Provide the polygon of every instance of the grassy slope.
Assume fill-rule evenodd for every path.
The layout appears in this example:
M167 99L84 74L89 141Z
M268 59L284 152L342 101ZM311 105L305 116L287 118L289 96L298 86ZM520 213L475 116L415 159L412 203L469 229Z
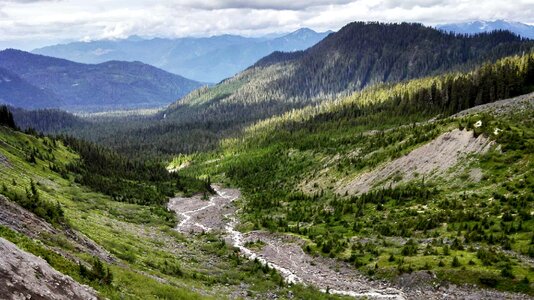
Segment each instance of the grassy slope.
M50 139L31 136L0 126L0 154L7 158L7 163L1 166L0 179L2 193L11 194L15 192L25 194L32 179L36 184L41 200L60 204L64 211L68 226L86 235L119 259L110 266L115 279L110 287L80 277L78 264L56 253L58 248L80 261L90 262L93 258L85 253L79 253L63 235L52 236L43 234L35 241L0 225L0 235L12 241L25 250L43 257L55 268L81 282L91 285L105 297L113 299L188 299L219 298L229 296L243 285L250 295L264 295L271 291L282 297L290 290L300 298L325 299L329 297L311 289L300 287L287 287L281 283L279 275L255 263L239 259L231 248L223 243L218 237L207 235L196 238L187 238L172 230L168 221L151 207L112 201L111 198L74 183L72 174L64 176L50 170L49 164L61 167L79 157L59 142L54 147ZM37 157L36 163L28 163L29 149L37 149L46 156L46 161ZM58 229L66 225L57 224Z
M460 283L470 283L534 295L532 266L516 258L515 254L534 257L534 221L531 213L534 208L534 164L533 148L534 142L533 120L534 107L497 116L479 114L459 120L447 118L430 123L410 124L431 116L415 115L410 118L384 118L378 114L346 123L341 120L325 120L316 124L297 118L297 126L268 127L265 122L263 130L252 128L244 139L226 141L221 153L197 155L185 172L198 176L211 176L212 180L225 181L241 188L245 196L243 221L245 230L262 228L298 234L310 242L306 250L350 261L359 269L373 276L393 278L398 274L422 269L433 270L440 279ZM496 140L499 146L486 154L466 158L459 164L467 167L423 183L418 179L382 193L368 194L365 198L352 195L337 195L334 190L338 182L351 178L404 154L454 128L469 126L482 119L484 125L474 131ZM469 171L476 168L481 169L483 176L480 182L469 181ZM504 130L498 137L492 134L496 127ZM459 260L458 266L452 263L455 257Z

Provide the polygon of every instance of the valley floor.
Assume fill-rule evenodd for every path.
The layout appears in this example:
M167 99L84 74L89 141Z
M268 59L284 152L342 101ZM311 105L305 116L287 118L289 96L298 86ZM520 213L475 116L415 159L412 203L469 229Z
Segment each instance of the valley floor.
M265 231L251 231L243 233L235 229L239 225L236 218L237 206L234 202L240 198L240 191L235 189L216 187L217 194L207 200L197 196L187 198L179 197L170 200L168 208L176 212L180 222L175 229L192 237L208 232L219 234L240 251L242 256L261 263L277 270L288 283L299 283L315 287L326 293L373 299L524 299L531 299L525 295L479 289L473 286L460 286L438 282L432 272L420 271L404 275L395 282L390 282L378 280L370 280L349 264L335 259L307 254L303 249L306 243L303 239L291 234L274 233Z

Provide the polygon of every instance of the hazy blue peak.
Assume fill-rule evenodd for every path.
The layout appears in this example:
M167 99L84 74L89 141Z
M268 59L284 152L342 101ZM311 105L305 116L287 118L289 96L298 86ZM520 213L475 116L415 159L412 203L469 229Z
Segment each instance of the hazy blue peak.
M299 35L306 34L316 34L317 32L309 28L308 28L304 27L306 28L301 28L297 30L293 31L295 32L290 33L290 35L295 34Z
M498 30L507 30L526 38L534 39L534 26L518 22L511 22L503 20L488 21L480 20L475 21L461 23L445 24L435 26L438 28L443 30L457 33L468 34L475 34L484 32L488 32Z
M330 33L318 33L308 28L303 28L290 33L254 38L228 34L209 37L191 37L171 39L163 38L146 39L134 36L127 39L94 41L86 43L73 43L58 45L35 49L33 53L68 59L74 61L94 64L112 60L133 61L140 61L179 75L202 82L218 82L239 72L254 64L263 57L268 55L275 51L295 51L307 49L326 37Z

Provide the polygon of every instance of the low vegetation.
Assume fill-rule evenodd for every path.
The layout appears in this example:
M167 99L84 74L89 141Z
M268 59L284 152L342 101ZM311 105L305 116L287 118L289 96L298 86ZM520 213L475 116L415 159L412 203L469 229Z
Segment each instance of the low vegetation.
M377 87L332 104L296 111L264 121L248 129L244 138L224 141L222 152L191 156L192 162L183 172L192 176L208 176L240 187L244 195L243 220L245 229L262 229L296 234L309 241L304 251L346 260L365 273L377 277L391 278L403 273L424 270L435 272L440 279L460 283L468 283L533 295L531 258L534 225L531 212L534 208L533 146L534 142L532 106L515 111L473 114L458 118L447 117L459 110L532 91L534 86L534 55L507 58L466 74L454 74L418 80L388 87ZM469 130L474 137L483 135L494 143L489 152L462 156L460 163L442 174L427 177L412 173L414 180L404 181L401 173L386 179L368 192L338 192L340 185L403 155L453 129ZM481 173L480 178L471 178L471 171Z

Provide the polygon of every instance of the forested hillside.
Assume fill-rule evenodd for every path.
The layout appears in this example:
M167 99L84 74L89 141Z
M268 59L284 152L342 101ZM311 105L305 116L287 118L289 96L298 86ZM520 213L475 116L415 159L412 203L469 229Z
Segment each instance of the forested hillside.
M177 158L173 165L188 165L183 172L195 176L205 176L240 187L244 196L242 221L244 230L264 230L290 233L304 238L304 252L341 259L374 278L387 278L394 281L405 274L430 272L436 276L438 282L452 282L534 295L532 269L534 220L530 212L534 207L533 144L534 94L493 104L497 100L534 91L534 53L525 55L509 57L492 64L487 64L467 73L453 73L390 85L377 86L337 101L286 113L247 128L243 137L223 141L220 151ZM453 113L485 103L491 104L451 117Z
M276 53L259 61L254 67L214 87L195 91L173 105L165 112L167 119L172 119L176 123L191 124L208 123L212 127L225 127L229 124L243 124L335 97L340 94L348 94L374 84L400 81L455 70L467 70L483 62L489 62L508 55L531 49L534 43L522 40L509 32L497 32L471 37L449 34L416 24L351 23L313 47L301 53L287 54Z
M492 61L502 57L532 49L534 44L505 31L499 31L471 36L449 34L418 24L392 24L355 22L347 25L338 32L331 35L313 47L303 52L291 54L275 53L261 60L246 72L203 93L196 93L189 96L182 104L210 104L244 102L251 104L262 102L308 102L315 98L332 97L340 93L348 94L369 85L384 82L397 82L407 79L426 76L453 70L467 70L483 62ZM217 89L224 89L226 93L217 93Z
M307 51L295 65L294 73L289 77L283 76L267 85L269 89L280 90L286 97L307 99L322 96L334 95L359 90L366 86L382 82L397 82L408 79L426 76L452 70L465 70L485 61L490 61L531 48L533 44L523 43L519 37L505 31L476 35L470 38L465 36L445 34L422 25L405 23L396 25L375 23L360 23L348 24L338 32Z
M47 109L27 110L10 106L10 110L16 120L17 125L22 129L33 129L39 132L49 133L51 132L60 133L67 129L74 130L79 130L90 124L81 118L67 112L57 109Z
M8 49L0 52L0 67L18 76L21 80L13 79L8 85L13 85L22 80L16 88L0 89L0 98L4 103L23 108L58 108L77 111L99 111L113 109L156 107L164 106L180 98L201 85L200 83L164 71L143 63L114 61L94 65L82 64L60 59L33 54L17 50ZM4 79L2 85L6 84Z

